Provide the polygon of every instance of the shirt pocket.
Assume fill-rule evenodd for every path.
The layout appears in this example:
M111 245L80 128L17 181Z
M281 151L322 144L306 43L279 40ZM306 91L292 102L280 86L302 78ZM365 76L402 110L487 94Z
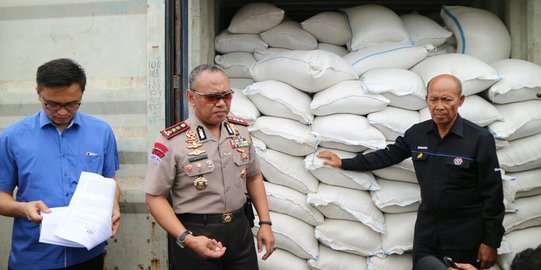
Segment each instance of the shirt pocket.
M103 170L103 162L104 158L103 154L99 153L91 152L85 152L84 156L82 158L82 171L91 172L99 174L101 174Z
M246 149L244 153L246 154L242 154L242 153L237 151L237 152L233 154L233 160L236 165L240 167L242 167L248 164L249 162L249 153L247 148L244 149Z
M472 170L473 162L472 160L460 157L452 156L448 156L450 157L446 157L446 164L449 171L449 180L454 184L466 185L471 184L469 179L471 179L475 176L475 172Z
M214 171L215 167L214 163L212 160L206 159L208 160L202 160L194 162L190 162L184 166L184 171L188 176L192 177L210 173Z

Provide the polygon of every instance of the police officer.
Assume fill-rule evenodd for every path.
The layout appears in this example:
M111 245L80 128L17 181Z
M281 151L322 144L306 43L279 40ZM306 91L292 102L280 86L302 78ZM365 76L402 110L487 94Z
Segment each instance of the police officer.
M386 167L412 157L421 192L422 203L419 207L415 229L413 251L413 265L421 258L431 254L441 260L444 256L452 257L454 261L469 263L481 269L487 269L494 265L497 255L496 250L500 245L504 230L502 224L504 213L502 184L500 171L495 149L494 137L486 130L461 117L458 113L458 109L464 102L460 81L452 75L443 74L435 77L428 83L426 99L432 119L414 125L385 149L366 154L360 154L350 159L341 159L331 151L322 151L318 156L329 159L324 164L348 170L368 171Z
M247 127L248 123L242 119L228 116L233 94L228 77L220 67L206 64L196 67L190 74L187 96L194 113L186 120L163 130L154 145L148 164L144 185L147 207L160 226L176 239L177 244L174 249L173 263L174 269L258 269L254 240L248 218L245 212L246 192L252 200L260 220L260 228L257 234L257 248L260 253L265 248L264 260L268 258L274 250L275 241L272 231L267 199L259 164ZM172 200L172 206L168 203L167 198L170 193Z

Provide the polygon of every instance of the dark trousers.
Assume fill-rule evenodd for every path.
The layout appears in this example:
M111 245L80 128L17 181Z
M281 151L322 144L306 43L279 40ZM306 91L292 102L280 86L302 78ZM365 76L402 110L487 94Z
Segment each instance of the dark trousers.
M424 257L430 255L435 257L443 262L443 257L447 256L452 258L455 263L468 263L478 268L481 266L477 263L478 250L481 243L479 237L471 235L471 231L482 233L482 229L477 228L477 223L473 223L473 229L465 230L461 237L453 243L455 247L459 246L460 248L454 248L448 247L449 243L449 238L442 242L441 236L450 230L457 229L461 229L457 226L463 225L467 225L468 221L461 221L461 219L453 220L455 219L444 220L424 214L420 211L417 216L417 220L415 226L413 249L413 269L415 269L418 261Z
M73 265L69 267L65 268L55 269L58 270L103 270L104 266L104 258L105 254L104 253L100 255L99 255L92 259L79 264ZM8 268L8 270L13 270L10 268Z
M196 235L203 235L221 242L227 248L225 253L220 259L202 259L194 252L188 248L181 248L175 244L173 248L173 252L172 261L174 270L259 270L253 235L246 216L242 210L240 214L233 219L231 223L226 224L220 223L209 223L205 224L185 221L182 221L182 217L179 218L185 227Z
M102 253L102 254L92 259L82 263L71 266L67 268L64 269L66 270L102 270L104 267L104 259L105 253Z

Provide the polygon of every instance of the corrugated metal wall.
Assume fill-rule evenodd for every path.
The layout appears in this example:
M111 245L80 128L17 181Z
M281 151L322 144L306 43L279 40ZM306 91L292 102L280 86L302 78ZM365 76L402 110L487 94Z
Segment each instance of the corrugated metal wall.
M117 139L121 162L121 168L117 176L122 189L122 209L123 215L119 235L110 241L107 250L106 269L167 269L167 251L165 234L147 213L144 203L144 195L141 189L147 158L148 145L153 142L159 131L165 124L164 77L165 68L164 49L164 2L151 0L75 0L71 1L51 0L30 0L26 1L4 0L0 2L0 132L6 126L40 109L35 89L35 73L38 66L51 59L63 57L73 58L87 70L88 83L80 110L105 120L112 125ZM12 218L0 217L0 268L6 269L10 245Z

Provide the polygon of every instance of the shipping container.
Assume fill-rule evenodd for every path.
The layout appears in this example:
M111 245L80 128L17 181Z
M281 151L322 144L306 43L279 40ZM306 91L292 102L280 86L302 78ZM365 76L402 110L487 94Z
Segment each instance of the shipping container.
M81 111L105 120L113 127L117 140L121 163L117 178L122 190L121 203L122 218L119 234L108 242L105 269L169 269L168 240L165 233L146 210L142 186L148 154L159 130L187 117L189 109L183 97L188 84L187 79L190 70L200 63L213 63L216 55L214 37L227 27L236 10L253 1L243 0L71 0L0 0L0 132L8 125L40 109L35 89L35 73L38 66L51 59L64 57L76 59L86 69L88 80ZM332 11L363 4L381 4L400 14L416 11L437 18L442 5L475 7L489 10L504 21L511 35L512 44L511 57L525 60L541 65L541 0L441 0L397 0L375 1L362 0L322 1L315 0L281 1L266 1L282 8L290 19L300 22L322 11ZM0 217L0 268L6 268L10 247L12 218Z

